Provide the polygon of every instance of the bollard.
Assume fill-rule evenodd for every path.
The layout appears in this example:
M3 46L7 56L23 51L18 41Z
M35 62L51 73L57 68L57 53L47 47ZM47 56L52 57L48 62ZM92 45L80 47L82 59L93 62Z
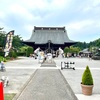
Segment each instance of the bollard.
M4 100L3 88L3 84L4 83L0 82L0 100Z
M64 62L61 62L61 70L63 70L62 63Z

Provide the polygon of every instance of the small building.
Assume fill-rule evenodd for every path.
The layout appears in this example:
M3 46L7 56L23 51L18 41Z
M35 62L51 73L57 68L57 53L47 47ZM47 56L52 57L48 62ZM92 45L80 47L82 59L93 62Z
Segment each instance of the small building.
M79 55L82 57L88 57L89 55L93 55L92 54L89 50L89 48L87 48L79 52Z
M64 28L66 27L38 27L34 26L34 29L31 36L29 40L24 41L22 42L30 46L31 46L35 49L39 47L43 50L51 49L53 50L57 50L60 46L63 50L66 46L68 47L77 43L77 42L74 41L69 39L67 33L66 29Z

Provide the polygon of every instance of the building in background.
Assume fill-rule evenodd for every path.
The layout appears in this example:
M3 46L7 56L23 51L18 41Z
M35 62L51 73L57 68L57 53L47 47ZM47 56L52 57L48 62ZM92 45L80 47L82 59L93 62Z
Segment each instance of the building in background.
M55 50L59 49L59 47L63 49L67 46L68 47L77 43L77 42L74 41L69 39L67 33L66 29L64 28L66 27L38 27L34 26L34 29L31 36L29 40L24 41L22 42L30 46L31 46L35 49L39 47L43 50L46 51L44 50L48 50L50 52L51 52L50 50L57 51Z

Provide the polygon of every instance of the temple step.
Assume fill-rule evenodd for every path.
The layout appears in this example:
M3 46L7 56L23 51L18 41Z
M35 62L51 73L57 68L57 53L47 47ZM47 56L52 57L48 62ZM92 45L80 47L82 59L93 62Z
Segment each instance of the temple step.
M54 61L50 62L44 61L46 62L42 63L40 67L56 67L56 63Z

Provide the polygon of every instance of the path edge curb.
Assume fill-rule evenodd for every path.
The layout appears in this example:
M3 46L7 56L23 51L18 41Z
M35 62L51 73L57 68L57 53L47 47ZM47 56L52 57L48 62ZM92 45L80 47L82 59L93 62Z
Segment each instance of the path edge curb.
M75 94L71 87L65 78L60 69L58 69L60 73L66 84L68 84L70 89L72 93L73 95L74 93L75 99L76 100L77 99L78 100L78 98Z
M17 100L20 96L26 87L30 82L33 77L37 71L39 69L36 69L32 75L30 77L21 88L19 92L14 96L12 100Z

